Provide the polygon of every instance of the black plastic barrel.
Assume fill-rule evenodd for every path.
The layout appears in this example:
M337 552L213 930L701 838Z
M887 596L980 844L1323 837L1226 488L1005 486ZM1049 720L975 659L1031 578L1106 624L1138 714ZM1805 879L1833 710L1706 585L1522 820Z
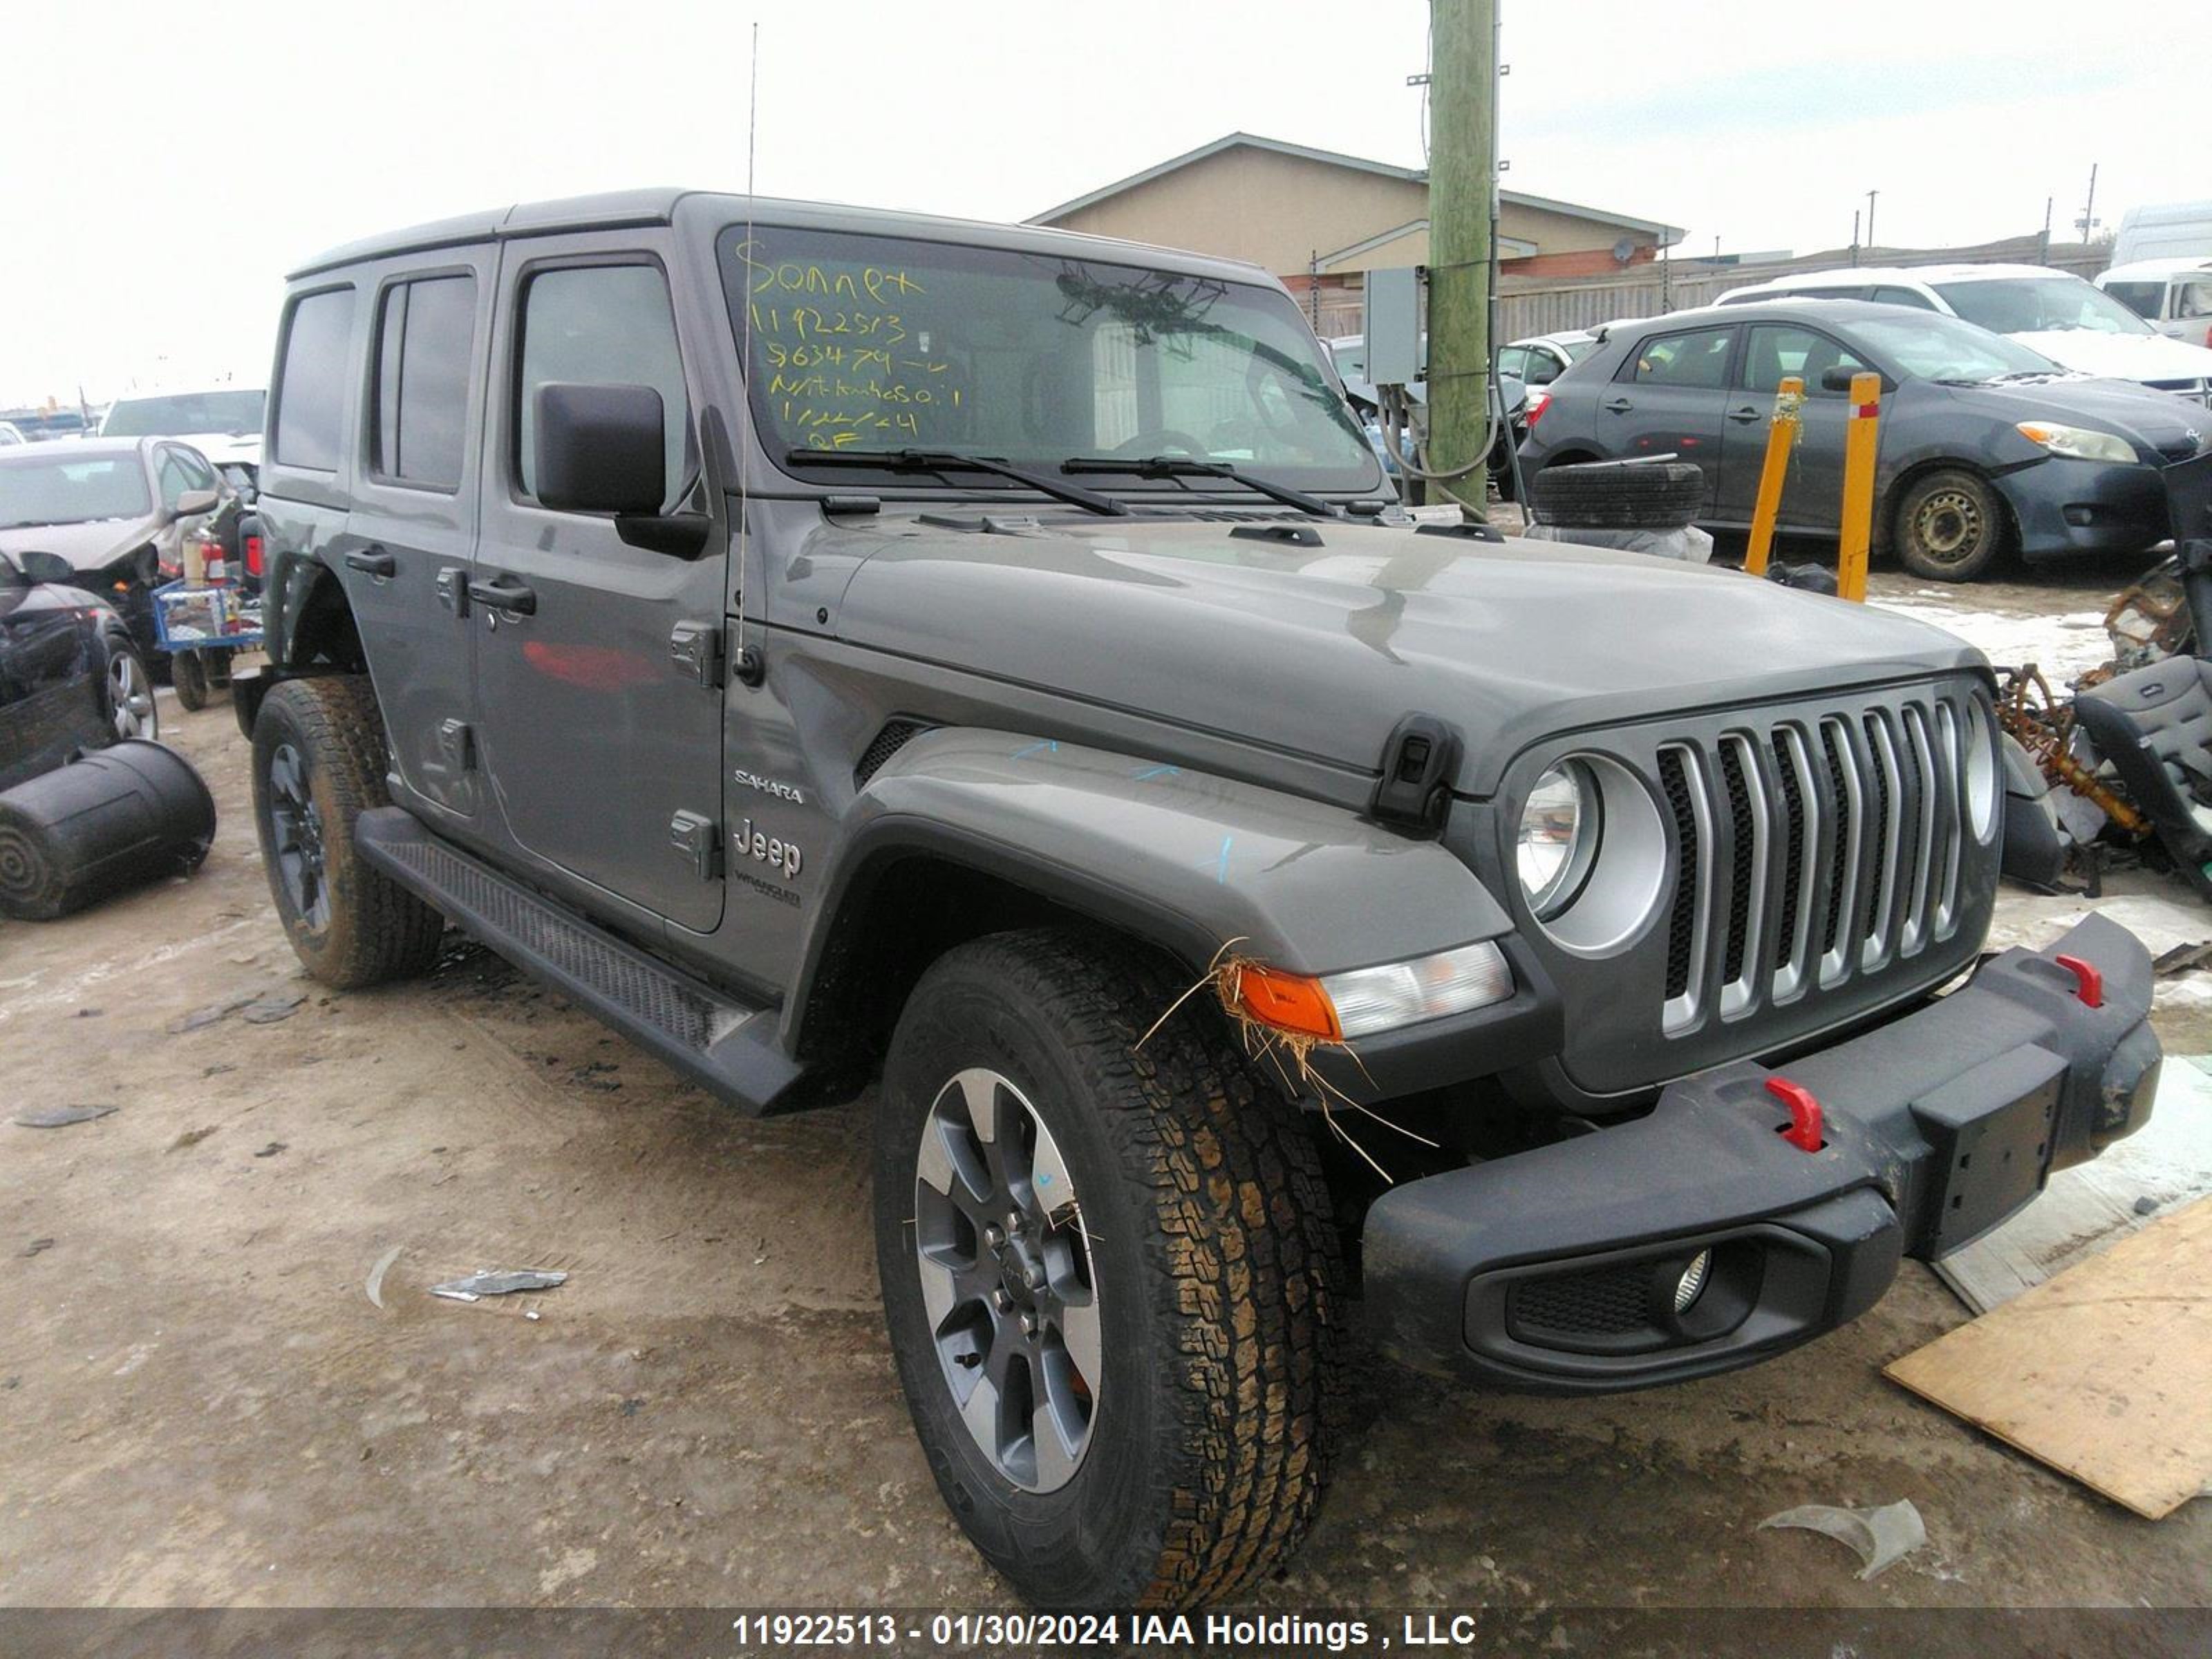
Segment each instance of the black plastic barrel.
M181 755L156 743L133 739L83 754L74 762L0 793L0 912L25 920L52 920L131 887L198 868L216 835L216 814L211 795L196 769Z

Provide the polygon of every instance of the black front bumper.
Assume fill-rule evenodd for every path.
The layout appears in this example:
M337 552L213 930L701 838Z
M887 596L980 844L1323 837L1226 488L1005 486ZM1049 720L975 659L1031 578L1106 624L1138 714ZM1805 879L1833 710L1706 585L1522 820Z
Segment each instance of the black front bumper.
M2036 1195L2052 1170L2086 1160L2147 1121L2161 1055L2148 1027L2152 967L2144 946L2117 924L2093 915L2043 952L2013 950L1986 962L1964 988L1869 1034L1771 1070L1751 1061L1723 1066L1668 1086L1647 1116L1536 1150L1396 1187L1370 1209L1363 1237L1369 1319L1383 1352L1415 1368L1523 1389L1601 1392L1675 1382L1750 1364L1850 1321L1880 1299L1903 1256L1939 1257L1998 1224ZM1806 1091L1823 1111L1817 1152L1785 1139L1792 1117L1773 1081ZM1685 1273L1707 1251L1702 1289L1679 1313L1674 1304ZM2094 994L2063 957L2085 965L2101 984Z

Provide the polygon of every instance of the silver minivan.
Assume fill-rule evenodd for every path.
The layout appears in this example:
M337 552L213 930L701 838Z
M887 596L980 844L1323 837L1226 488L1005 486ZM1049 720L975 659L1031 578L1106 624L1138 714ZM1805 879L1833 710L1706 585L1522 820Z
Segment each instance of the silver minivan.
M2114 266L2096 276L2095 285L2131 309L2160 334L2196 345L2212 347L2212 257L2146 259Z

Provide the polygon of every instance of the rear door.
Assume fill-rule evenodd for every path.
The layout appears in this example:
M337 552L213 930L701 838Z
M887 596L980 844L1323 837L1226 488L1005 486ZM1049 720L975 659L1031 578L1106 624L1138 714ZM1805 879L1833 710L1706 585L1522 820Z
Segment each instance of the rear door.
M1850 410L1847 392L1823 389L1821 378L1832 368L1856 372L1869 368L1833 336L1797 324L1749 324L1734 389L1728 400L1719 499L1715 515L1721 522L1748 525L1753 515L1766 450L1776 392L1784 376L1800 376L1807 387L1798 446L1790 457L1778 521L1781 528L1802 531L1832 531L1839 525L1844 438Z
M1706 478L1701 517L1711 513L1723 455L1723 414L1741 326L1732 324L1647 336L1599 394L1595 430L1608 459L1626 459L1669 454L1701 466Z
M474 639L455 603L467 579L476 533L481 447L471 438L481 429L495 267L495 253L487 248L441 251L413 265L392 261L369 273L361 299L367 310L350 513L331 552L367 649L397 771L415 804L472 818L482 807L477 775L471 768L470 653Z
M678 341L669 284L666 231L590 233L507 245L494 343L495 406L486 427L481 531L470 589L481 758L506 833L518 848L639 909L703 933L720 920L721 699L711 680L671 654L678 629L721 635L727 548L689 561L625 544L611 518L550 508L536 499L533 446L535 391L546 383L647 385L659 392L664 415L665 506L685 493L695 467L691 389Z

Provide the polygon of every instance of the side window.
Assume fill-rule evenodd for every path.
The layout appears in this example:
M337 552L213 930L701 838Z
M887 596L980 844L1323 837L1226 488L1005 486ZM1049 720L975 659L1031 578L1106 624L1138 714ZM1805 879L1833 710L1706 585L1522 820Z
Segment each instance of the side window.
M1547 386L1556 380L1564 368L1549 351L1540 349L1530 349L1527 355L1528 363L1527 383L1533 386Z
M1914 289L1892 285L1882 285L1873 289L1870 296L1875 301L1909 307L1931 312L1937 310L1934 302L1925 295Z
M160 498L163 507L174 507L181 495L189 489L194 488L185 471L179 452L173 447L164 447L158 452L157 475Z
M1530 379L1530 350L1522 347L1508 347L1501 349L1498 356L1498 372L1502 375L1509 375L1527 381Z
M380 304L376 337L371 468L378 476L447 491L458 489L462 476L468 389L472 362L476 295L475 278L466 274L415 280L387 288Z
M170 452L185 477L187 488L196 489L212 489L220 488L216 475L211 465L198 452L188 450L173 450Z
M2212 281L2191 281L2179 287L2174 297L2173 314L2179 318L2195 319L2212 316Z
M308 295L295 301L285 325L283 352L275 394L274 459L282 465L333 471L337 465L347 360L355 300L353 289L344 289Z
M534 413L537 390L547 383L643 384L659 391L664 409L665 501L672 498L684 482L690 436L689 409L671 302L659 269L645 264L550 270L531 276L524 291L519 380L518 474L524 493L535 495Z
M1764 324L1752 326L1739 386L1751 391L1772 393L1784 376L1802 376L1808 396L1839 397L1846 394L1825 391L1820 381L1827 370L1840 368L1857 373L1868 366L1832 337L1797 325Z
M1645 340L1632 363L1631 378L1637 383L1687 389L1711 390L1725 387L1729 359L1736 331L1732 326L1650 337Z

